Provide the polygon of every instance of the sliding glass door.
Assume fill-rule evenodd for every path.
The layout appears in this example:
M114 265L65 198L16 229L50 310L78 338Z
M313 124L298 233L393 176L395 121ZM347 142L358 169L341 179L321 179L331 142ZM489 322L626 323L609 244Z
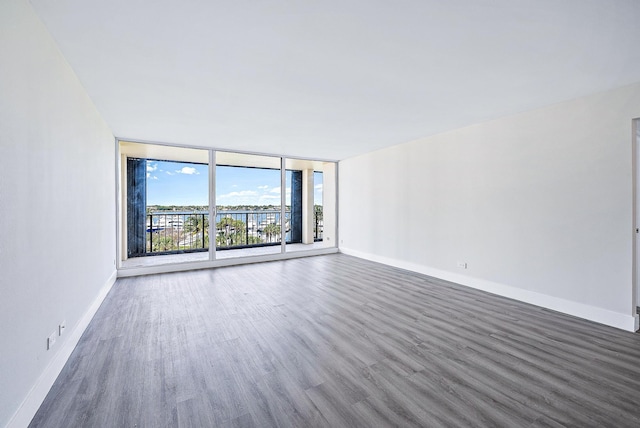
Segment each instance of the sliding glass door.
M216 155L216 190L215 194L216 218L216 259L276 254L281 252L282 231L289 227L286 212L284 219L281 198L281 159L277 157L243 154L218 151Z
M121 264L125 267L142 267L169 263L203 261L209 260L209 178L208 151L159 145L124 142L120 142L121 170L121 203L124 208L121 218Z

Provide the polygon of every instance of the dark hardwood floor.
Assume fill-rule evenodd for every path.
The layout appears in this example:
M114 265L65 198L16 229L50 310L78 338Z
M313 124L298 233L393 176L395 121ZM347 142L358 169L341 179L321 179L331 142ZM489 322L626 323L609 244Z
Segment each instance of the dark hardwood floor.
M291 427L482 426L525 427L640 427L640 336L423 276L339 254L257 264L117 280L32 422L31 427Z

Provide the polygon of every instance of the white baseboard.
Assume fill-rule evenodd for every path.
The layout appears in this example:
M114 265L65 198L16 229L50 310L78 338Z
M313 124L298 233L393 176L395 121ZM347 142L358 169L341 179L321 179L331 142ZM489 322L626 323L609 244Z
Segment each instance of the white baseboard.
M115 282L117 277L117 271L114 271L100 290L98 295L82 317L71 331L66 340L36 382L25 398L16 412L8 423L7 428L22 428L27 427L35 415L72 353L79 341L82 335Z
M509 298L549 309L624 330L633 332L638 331L639 315L624 314L544 294L521 289L511 286L429 267L396 259L375 255L341 247L340 252L349 255L434 277Z

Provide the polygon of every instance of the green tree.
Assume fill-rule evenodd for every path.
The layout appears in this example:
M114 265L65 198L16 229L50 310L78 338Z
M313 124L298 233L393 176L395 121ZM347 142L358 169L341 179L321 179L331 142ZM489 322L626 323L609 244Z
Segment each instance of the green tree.
M154 234L152 242L153 244L152 251L154 252L169 251L174 249L174 241L173 236L169 235L162 235L155 233Z
M208 234L209 222L205 215L201 214L193 214L186 218L184 225L185 232L189 233L196 238L196 243L195 248L199 248L203 247L202 242L204 236L204 247L208 247Z
M260 244L263 242L261 238L257 236L251 235L249 235L247 244L251 245L256 244Z
M323 232L323 226L322 228L323 220L323 205L314 205L314 218L315 216L314 225L314 235L316 239L322 240Z
M216 241L217 246L226 247L238 246L246 244L246 224L241 220L230 217L223 217L216 225L217 234Z
M278 242L280 237L281 231L280 225L275 223L270 223L272 224L268 224L264 229L263 232L266 236L266 242L270 243L273 242Z

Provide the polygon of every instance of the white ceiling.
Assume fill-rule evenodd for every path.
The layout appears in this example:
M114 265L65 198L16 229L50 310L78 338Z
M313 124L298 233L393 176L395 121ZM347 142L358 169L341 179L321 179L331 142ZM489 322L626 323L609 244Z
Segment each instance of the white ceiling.
M319 1L105 0L30 0L115 135L122 138L337 160L464 126L640 81L640 0L327 0Z

